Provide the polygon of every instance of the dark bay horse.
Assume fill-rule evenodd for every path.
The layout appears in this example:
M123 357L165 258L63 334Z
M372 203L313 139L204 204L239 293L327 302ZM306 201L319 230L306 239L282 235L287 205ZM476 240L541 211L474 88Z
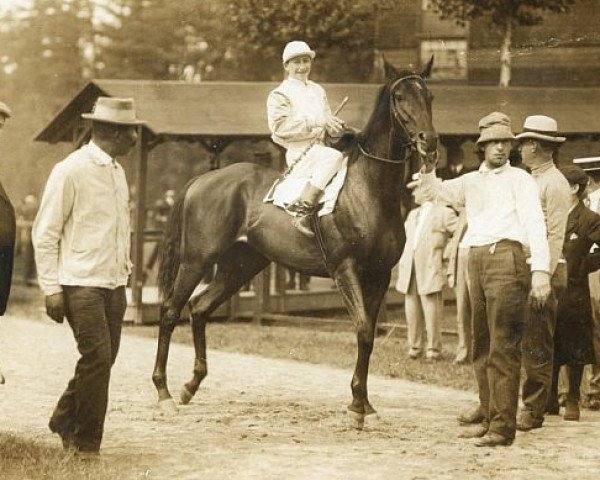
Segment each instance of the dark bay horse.
M205 326L210 314L272 261L306 274L334 279L356 328L358 349L357 361L351 384L353 399L347 410L356 427L362 427L365 416L376 412L368 401L367 382L369 363L374 341L376 321L381 303L390 281L391 271L401 254L405 243L404 220L400 210L410 197L405 187L411 173L417 170L423 156L437 155L437 137L432 124L431 95L425 82L431 70L431 60L421 74L401 72L386 64L387 83L381 87L375 108L364 130L352 143L347 152L349 158L347 175L334 212L320 218L323 241L323 252L315 239L303 236L292 226L291 217L281 209L262 201L279 173L251 163L238 163L203 175L191 181L175 203L166 230L158 285L163 295L156 362L152 378L158 391L159 403L168 410L176 408L167 386L166 369L171 335L183 309L202 277L216 264L216 273L212 283L189 305L196 356L192 379L184 385L180 397L183 404L190 401L207 373Z

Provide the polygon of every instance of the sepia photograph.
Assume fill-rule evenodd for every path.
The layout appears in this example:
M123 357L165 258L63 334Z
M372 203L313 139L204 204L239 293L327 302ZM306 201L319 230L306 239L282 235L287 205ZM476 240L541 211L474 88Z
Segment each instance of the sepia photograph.
M585 0L0 0L0 478L8 480L247 480L595 479L600 469L600 1Z

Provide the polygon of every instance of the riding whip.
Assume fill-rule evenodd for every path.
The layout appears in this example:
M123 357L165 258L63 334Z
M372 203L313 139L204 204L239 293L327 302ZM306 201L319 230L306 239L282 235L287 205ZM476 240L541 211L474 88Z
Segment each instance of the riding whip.
M284 178L287 177L296 165L304 156L311 147L318 141L323 142L327 132L324 127L323 130L319 136L313 140L310 144L298 157L285 171L283 175ZM345 96L335 110L332 115L337 116L341 111L349 100L349 96Z

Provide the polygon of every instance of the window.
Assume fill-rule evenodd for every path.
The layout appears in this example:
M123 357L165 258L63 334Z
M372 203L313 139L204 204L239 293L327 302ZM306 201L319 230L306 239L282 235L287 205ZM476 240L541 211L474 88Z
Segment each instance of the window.
M423 40L421 43L421 64L426 64L433 54L435 57L432 74L432 79L437 80L462 80L467 78L467 39L441 39L439 40Z

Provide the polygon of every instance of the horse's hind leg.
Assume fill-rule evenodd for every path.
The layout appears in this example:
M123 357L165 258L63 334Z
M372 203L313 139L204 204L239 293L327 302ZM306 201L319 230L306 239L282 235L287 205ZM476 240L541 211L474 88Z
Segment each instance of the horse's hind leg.
M170 393L167 384L166 368L172 334L183 308L206 271L205 263L199 262L195 263L187 262L182 262L179 267L171 296L164 301L160 314L159 333L157 353L152 379L157 390L159 403L165 411L176 410Z
M269 261L263 256L244 243L238 242L231 247L221 258L217 264L217 271L215 277L208 287L197 297L193 301L191 308L192 329L196 356L194 366L192 379L183 386L180 396L181 403L187 404L195 394L201 382L207 374L206 345L205 331L208 318L219 306L233 295L245 284L268 265Z

